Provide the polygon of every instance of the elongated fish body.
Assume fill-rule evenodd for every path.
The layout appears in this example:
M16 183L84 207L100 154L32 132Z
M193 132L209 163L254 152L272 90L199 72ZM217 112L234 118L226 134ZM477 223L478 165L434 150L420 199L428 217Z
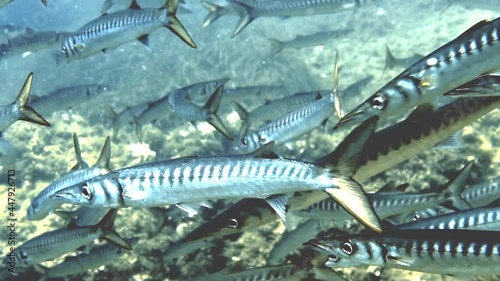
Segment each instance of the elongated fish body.
M394 226L394 229L469 229L487 230L496 231L500 231L500 207L492 207L490 208L479 208L449 213L433 217L421 219L411 222Z
M118 113L115 112L112 108L108 108L111 116L111 126L113 130L113 137L116 137L121 127L129 123L133 124L136 119L149 107L149 103L142 103L137 105L127 107Z
M91 270L115 261L124 255L127 251L113 244L107 244L93 248L87 253L80 254L76 256L66 257L64 261L50 268L46 268L43 276L46 278L52 278L73 276L87 272ZM124 239L130 246L134 247L140 239L138 238Z
M408 118L401 122L376 132L372 136L366 147L364 155L363 163L354 176L358 181L363 181L400 163L405 161L415 155L430 149L440 142L446 139L461 129L498 107L500 102L500 98L496 97L489 98L467 98L461 99L433 110L425 105L417 108Z
M336 39L343 38L347 35L351 34L355 29L341 29L338 30L323 31L308 35L298 36L292 40L286 41L281 41L270 39L273 44L271 52L271 55L275 55L284 49L298 49L316 46L322 45L326 43Z
M478 207L485 206L499 199L500 197L500 177L497 177L490 180L472 185L468 187L463 191L461 196L473 207Z
M216 273L193 278L189 279L191 281L256 281L281 280L299 281L303 278L307 276L306 272L302 270L302 268L294 265L286 264L284 265L270 266L255 268L244 270L240 270L233 272Z
M130 250L130 245L125 241L111 228L116 214L116 209L108 213L101 221L98 225L87 227L66 227L53 231L47 232L39 236L33 238L25 242L16 248L16 258L18 263L23 266L33 265L45 261L50 260L89 244L99 238L104 238L117 244L121 247Z
M0 44L0 59L11 57L16 55L50 48L54 47L61 43L65 37L71 34L67 32L51 31L43 31L41 32L35 32L20 34L14 37L9 37L6 43Z
M450 200L451 193L424 193L424 194L404 192L404 193L396 192L394 193L380 193L368 194L369 199L381 219L396 215L415 211L425 209L442 204ZM348 213L345 212L343 208L331 200L325 199L308 207L298 212L298 215L309 218L328 220L346 220L351 219Z
M4 131L5 129L18 120L22 120L30 122L44 126L51 126L48 122L28 105L29 98L32 81L32 73L30 73L27 78L18 96L15 101L8 105L0 106L0 132Z
M274 141L276 145L280 145L305 134L325 123L331 116L334 110L334 102L335 102L333 94L329 94L303 107L291 112L277 120L263 126L255 132L243 137L239 146L235 149L244 151L253 150L270 141Z
M76 185L57 192L54 196L64 202L88 206L117 208L128 207L151 207L190 202L199 202L215 199L244 198L266 198L272 195L291 193L302 190L321 190L340 201L343 206L356 218L373 230L380 232L381 230L378 220L361 187L355 182L350 180L346 174L352 173L356 166L356 155L342 163L341 175L337 175L333 170L310 163L281 158L268 150L273 146L271 142L251 154L208 157L187 157L136 166L117 170L105 175L97 177L85 183ZM376 120L371 119L359 126L359 135L356 146L366 141L374 128ZM268 198L268 202L273 205L273 209L279 211L282 204ZM332 153L333 158L340 157L338 153ZM348 149L342 153L352 153Z
M147 45L147 35L159 28L163 26L169 29L188 45L195 49L196 45L182 25L175 16L175 12L177 7L177 0L168 0L164 7L156 9L148 8L141 9L134 0L128 9L106 14L86 24L64 40L61 49L61 53L56 54L57 60L62 58L69 59L84 58L100 52L109 48L115 47L127 42L142 38L142 42Z
M325 265L332 268L371 265L415 271L441 274L466 275L488 275L500 273L498 265L500 261L500 238L497 231L457 230L442 230L436 229L430 230L412 229L394 231L383 236L367 235L356 235L309 241L307 245L314 249L327 253L331 256Z
M36 99L31 102L31 106L38 112L43 115L49 115L57 111L68 109L87 102L97 97L106 92L110 92L111 88L109 85L90 84L92 85L82 85L62 88Z
M405 70L340 120L336 127L342 126L348 123L357 122L374 115L384 118L405 112L418 105L429 102L436 98L476 78L481 75L494 72L500 68L500 17L492 21L482 21L473 26L453 40L439 48Z
M231 79L226 77L205 81L200 82L189 85L186 86L172 92L177 98L181 98L188 99L194 102L202 102L207 100L210 96L216 89L218 87L227 83Z
M110 172L109 166L110 152L110 140L108 136L104 145L99 158L95 165L89 168L70 171L52 183L39 193L32 201L27 211L27 220L41 220L51 213L51 211L60 206L62 202L52 197L59 191L69 186L84 182L100 175Z
M186 202L200 202L208 199L251 198L264 198L275 194L290 193L302 188L316 189L320 190L332 186L332 174L323 168L304 162L285 159L274 159L258 158L247 155L240 156L192 157L174 159L160 162L146 164L117 170L89 181L83 187L95 194L94 199L85 203L91 206L96 206L116 208L129 207L153 207ZM78 185L75 190L79 195L81 189ZM82 200L77 200L76 204L83 204Z
M277 96L282 93L286 89L282 86L274 85L260 85L256 86L245 86L230 88L225 87L221 103L227 103L230 101L235 101L240 102L244 100L248 100L253 101L257 97L262 98L266 98L270 96Z
M241 18L232 36L234 37L239 33L251 22L256 18L261 17L282 17L305 16L324 14L335 13L354 8L362 4L374 2L370 0L326 0L322 1L292 0L285 1L283 0L257 1L251 3L243 2L239 0L227 0L228 3Z
M318 100L331 94L331 90L320 90L308 92L298 93L278 99L268 101L263 105L249 112L247 112L238 102L233 102L233 106L243 122L242 127L243 132L247 131L252 125L261 122L271 121L281 117L293 111L310 104L317 100Z

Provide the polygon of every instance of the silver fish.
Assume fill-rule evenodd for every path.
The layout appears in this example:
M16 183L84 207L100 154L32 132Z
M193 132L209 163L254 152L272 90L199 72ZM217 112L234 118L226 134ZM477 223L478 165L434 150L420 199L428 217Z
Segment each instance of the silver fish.
M26 55L35 51L52 48L52 47L56 46L62 42L67 35L68 37L70 33L66 32L52 31L46 31L34 32L34 31L17 35L17 36L8 38L7 42L0 44L0 59L2 59L14 56L20 54Z
M336 126L336 128L343 126L348 123L355 123L375 115L384 118L405 112L414 107L428 102L486 73L492 73L500 68L500 17L492 21L482 21L473 26L453 40L439 48L408 68L342 118Z
M53 231L47 232L39 236L33 238L25 242L16 248L16 259L19 265L26 266L57 258L64 254L76 250L82 246L89 244L98 238L102 238L114 243L124 249L131 250L131 246L112 229L113 224L116 214L116 210L112 210L105 216L97 226L85 227L74 227L70 226Z
M259 17L281 17L302 16L306 16L322 14L337 13L346 10L352 9L360 5L374 2L371 0L330 0L318 1L296 0L290 0L286 1L282 0L256 1L251 3L238 0L227 0L228 3L238 15L240 19L232 35L233 38L244 29L249 24L255 19Z
M487 205L499 199L500 199L500 177L496 177L487 181L475 184L469 186L463 191L461 196L473 207L479 207Z
M35 268L43 274L43 278L49 278L66 277L78 275L100 267L101 266L116 261L125 254L124 249L114 244L108 244L92 248L88 253L83 253L76 256L66 257L63 262L49 268L42 267L41 265L36 265ZM139 242L139 238L124 239L132 248Z
M500 207L491 207L489 208L477 208L458 212L454 212L427 218L421 219L411 222L394 226L394 229L468 229L489 230L500 231Z
M92 167L85 169L74 170L65 174L45 188L33 199L27 211L27 220L41 220L51 213L51 211L60 206L62 202L51 197L57 192L69 186L83 182L100 175L110 172L109 166L110 154L110 138L108 137L103 147L100 155L95 165Z
M487 275L500 273L498 265L500 261L500 240L498 232L492 231L462 230L440 230L436 229L430 230L414 229L410 230L400 230L388 233L382 236L366 234L341 236L329 238L325 240L315 240L307 242L307 246L330 255L325 265L332 268L362 266L371 265L415 271L442 274L464 275L468 276L475 275Z
M148 34L161 27L166 27L192 48L196 48L196 45L188 33L176 17L177 0L168 0L164 6L157 9L147 8L141 9L137 4L135 0L133 0L129 9L106 14L86 24L65 39L60 52L56 53L56 60L67 59L84 58L110 48L115 47L124 43L138 39L142 43L148 46Z
M38 112L43 115L50 115L57 111L66 110L78 105L83 104L111 90L109 85L90 84L88 85L81 85L61 88L41 97L32 98L31 106Z
M117 208L128 207L150 207L191 202L201 202L212 199L245 198L265 198L273 195L291 193L301 190L323 190L338 201L357 219L370 228L380 233L379 222L360 185L348 178L356 165L356 159L350 159L336 167L323 167L310 163L281 158L270 152L271 143L250 154L210 157L187 157L136 166L117 170L105 175L97 177L83 184L78 184L56 192L53 197L65 202L89 206ZM267 198L268 202L284 217L283 203ZM374 119L363 125L364 131L371 132L375 124ZM339 157L338 153L333 153L331 157Z
M51 126L48 122L28 105L29 98L32 81L33 74L30 73L27 78L18 96L15 101L8 105L0 106L0 132L4 131L5 129L18 120L22 120L30 122L44 126Z
M347 35L351 34L355 29L340 29L338 30L322 31L313 34L298 36L291 40L287 41L281 41L273 39L268 39L271 41L272 45L270 56L273 56L280 52L284 49L298 49L323 45L328 42L336 39L343 38Z
M246 133L251 126L259 121L269 122L279 118L293 111L312 103L317 100L318 100L331 94L331 90L320 90L308 92L298 93L273 100L267 100L264 104L249 112L241 105L237 102L232 102L232 104L242 122L242 129L239 131Z
M280 118L257 129L256 131L242 137L240 144L233 149L240 151L252 151L270 141L274 141L276 145L280 145L305 134L322 125L326 124L327 120L332 116L334 109L334 95L331 93L311 103L291 112Z
M202 27L204 28L208 26L222 16L227 15L233 15L237 16L238 14L229 6L222 6L206 1L200 1L201 4L203 8L205 8L208 12L203 22Z

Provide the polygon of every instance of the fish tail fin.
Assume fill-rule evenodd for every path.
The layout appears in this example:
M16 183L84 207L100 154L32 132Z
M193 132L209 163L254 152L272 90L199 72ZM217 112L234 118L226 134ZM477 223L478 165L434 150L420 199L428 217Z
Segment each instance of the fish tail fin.
M47 6L47 0L41 0L41 2L46 8ZM14 1L12 0L10 1L8 2L10 2Z
M134 116L132 116L135 129L135 132L138 139L140 143L143 143L143 124L139 119L138 117Z
M228 140L233 140L232 136L220 118L217 114L218 109L222 98L223 90L223 85L219 85L216 89L213 94L209 98L204 107L208 112L208 117L206 121L214 127L218 131L225 136Z
M462 198L461 194L466 186L466 182L470 174L472 166L475 160L471 160L458 172L457 176L448 182L443 192L447 196L449 197L449 201L442 205L448 208L455 210L465 210L473 208L466 200Z
M118 210L116 209L111 209L102 219L97 226L99 228L104 232L101 238L122 248L128 250L133 250L129 243L120 236L113 228L115 218Z
M170 22L164 26L167 28L192 48L196 48L196 44L191 37L180 21L177 19L176 14L178 0L168 0L165 4L164 8L167 12L168 17Z
M395 58L391 52L387 44L385 46L386 50L385 55L385 62L384 71L383 69L382 75L384 75L387 70L394 68L395 64Z
M271 44L271 50L269 56L269 57L273 57L274 56L278 53L282 51L284 47L284 43L281 41L273 39L268 38Z
M18 96L14 102L13 105L18 107L21 114L21 116L17 119L21 120L26 121L45 126L52 126L44 118L31 107L28 104L29 99L33 73L30 73L27 78Z
M242 106L238 103L234 101L233 100L232 104L239 117L242 122L242 124L240 130L242 133L241 135L246 135L250 126L248 118L248 111Z
M228 3L233 9L240 17L240 19L231 37L232 38L233 38L238 34L249 24L256 18L253 14L253 8L250 6L237 0L227 0Z
M382 233L382 228L380 220L361 185L351 178L337 177L332 178L333 187L324 189L325 191L330 197L336 201L350 214L366 227L378 233Z
M98 159L95 165L97 167L98 167L109 170L110 172L109 166L111 154L111 152L110 137L108 136L105 141Z
M110 122L112 130L112 137L115 138L117 137L119 130L118 114L116 113L112 107L108 106L107 105L106 109L108 112L111 120Z
M201 1L201 5L208 11L208 13L205 18L202 25L202 29L208 26L214 22L223 15L223 7L213 3L206 1Z

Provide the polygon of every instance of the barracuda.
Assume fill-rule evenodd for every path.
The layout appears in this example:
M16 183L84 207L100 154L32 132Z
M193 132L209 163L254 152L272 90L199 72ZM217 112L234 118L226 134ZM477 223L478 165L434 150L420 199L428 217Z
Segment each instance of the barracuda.
M450 213L428 218L421 219L411 222L394 226L394 229L476 229L485 230L500 231L500 207L492 207L490 208L479 208L463 211Z
M0 59L4 59L10 57L20 54L23 54L23 57L35 51L52 48L63 42L64 38L71 34L67 32L51 31L36 32L32 31L27 33L18 35L14 37L9 37L6 43L0 44Z
M465 183L469 176L473 161L469 162L458 174L457 176L448 182L442 192L415 193L403 192L377 193L367 195L377 214L382 219L396 215L429 208L446 203L451 203L457 209L467 209L471 206L459 196L465 187ZM350 218L337 203L328 199L324 200L314 204L307 208L296 213L300 216L310 218L328 220L344 220Z
M178 0L168 0L162 8L155 9L147 8L141 9L137 4L135 0L133 0L129 9L106 14L86 24L65 39L60 52L56 53L56 58L59 62L62 58L69 59L84 58L105 50L137 39L143 44L148 45L148 35L152 32L161 27L166 27L192 48L197 46L175 15L177 6Z
M89 84L91 85L82 85L62 88L43 96L35 98L32 98L31 106L38 112L43 115L49 115L60 110L65 110L85 103L97 97L106 92L110 92L111 88L109 85Z
M69 203L91 206L116 208L129 207L150 207L193 202L202 202L213 199L246 198L266 198L273 195L291 193L302 190L319 190L324 191L341 203L354 217L373 230L381 232L379 222L360 185L350 179L349 174L356 169L357 157L349 159L343 158L345 151L332 153L330 157L342 159L338 166L323 167L310 163L281 158L270 151L271 143L250 154L209 157L187 157L152 163L117 170L105 175L97 177L83 184L79 184L56 192L53 197ZM376 119L371 119L361 125L359 130L364 132L359 142L364 143L375 127ZM274 209L280 212L281 203L268 198Z
M286 264L281 265L268 266L243 270L239 269L233 271L229 270L224 272L211 274L198 277L190 278L189 281L263 281L280 280L299 281L304 280L317 281L345 281L344 278L334 271L330 270L326 270L319 268L313 268L309 270L296 265Z
M354 124L374 115L384 118L405 112L418 105L426 103L484 74L493 72L500 68L500 17L492 21L481 21L460 35L455 39L439 48L405 70L340 120L336 127L337 128L349 123Z
M363 4L375 2L372 0L315 0L310 1L306 0L291 0L285 1L281 0L259 1L248 3L238 0L227 0L228 4L232 7L234 11L240 18L240 19L233 33L232 37L234 37L238 34L249 24L255 19L259 17L281 17L304 16L317 15L322 14L337 13L346 10L352 9ZM218 17L207 17L205 20L204 27L222 15L231 14L220 8L214 11L209 10L212 15L216 15Z
M284 49L297 49L316 46L323 45L326 43L335 39L343 38L347 35L351 34L355 29L340 29L338 30L334 30L318 32L313 34L298 36L292 40L286 41L279 41L274 39L270 39L272 44L272 48L269 56L273 56L280 52Z
M478 207L487 205L499 199L500 199L500 176L492 179L485 182L474 184L465 189L461 196L473 207Z
M284 116L258 129L258 130L243 137L239 146L232 148L239 151L252 151L270 141L274 141L276 145L280 145L305 134L322 125L326 124L327 120L331 117L334 111L334 102L335 104L334 94L330 93L313 102L287 114Z
M107 244L93 248L87 253L81 254L76 256L66 257L64 261L50 268L46 268L36 264L35 268L43 274L42 279L73 276L87 272L92 269L95 269L107 264L115 261L121 257L127 252L124 249L113 244ZM131 247L135 246L139 240L139 238L124 239Z
M110 139L108 136L102 149L101 153L95 165L89 168L69 171L71 172L65 174L45 188L33 199L27 211L27 220L41 220L47 216L56 208L63 204L59 200L55 200L52 196L59 191L69 186L84 182L97 176L110 172L109 166L110 156Z
M371 235L359 235L334 237L324 240L310 240L306 245L316 250L327 253L330 257L325 265L332 268L361 266L368 265L382 266L393 268L431 273L457 275L487 275L500 273L498 265L500 261L500 237L496 231L455 230L415 230L399 230L383 236Z
M30 73L27 78L18 96L15 101L8 105L0 106L0 132L3 132L5 129L18 120L22 120L30 122L44 126L49 126L51 125L30 106L28 104L33 75L34 74Z
M113 223L116 216L116 210L111 210L101 221L98 225L89 227L76 227L70 226L60 229L42 234L25 242L16 249L16 259L20 265L25 266L33 265L45 261L57 258L64 254L76 250L82 246L87 245L94 241L95 239L102 238L119 246L124 249L131 250L131 246L112 229Z

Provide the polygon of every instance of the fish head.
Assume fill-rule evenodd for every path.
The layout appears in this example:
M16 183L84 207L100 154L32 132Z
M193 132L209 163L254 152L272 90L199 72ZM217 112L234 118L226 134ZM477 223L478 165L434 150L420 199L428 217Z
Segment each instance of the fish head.
M380 117L386 115L387 112L390 111L391 104L389 102L389 96L386 92L379 91L367 99L350 112L342 117L334 128L336 129L349 123L352 125L357 125L365 121L369 118L373 116L378 116Z
M367 265L373 265L382 257L375 255L376 251L371 253L367 250L367 246L372 246L357 239L352 239L340 236L341 237L336 237L325 240L317 240L315 239L305 243L304 245L315 250L326 253L329 257L325 264L327 267L334 268L353 267Z
M90 207L104 207L115 208L120 207L121 197L121 186L117 180L111 177L106 177L107 175L99 176L86 182L80 183L63 189L55 193L52 198L76 205L82 205Z
M16 249L16 250L13 257L9 255L5 256L3 260L3 264L8 264L14 260L12 259L15 259L15 263L20 266L25 267L32 265L31 259L29 253L20 247Z

